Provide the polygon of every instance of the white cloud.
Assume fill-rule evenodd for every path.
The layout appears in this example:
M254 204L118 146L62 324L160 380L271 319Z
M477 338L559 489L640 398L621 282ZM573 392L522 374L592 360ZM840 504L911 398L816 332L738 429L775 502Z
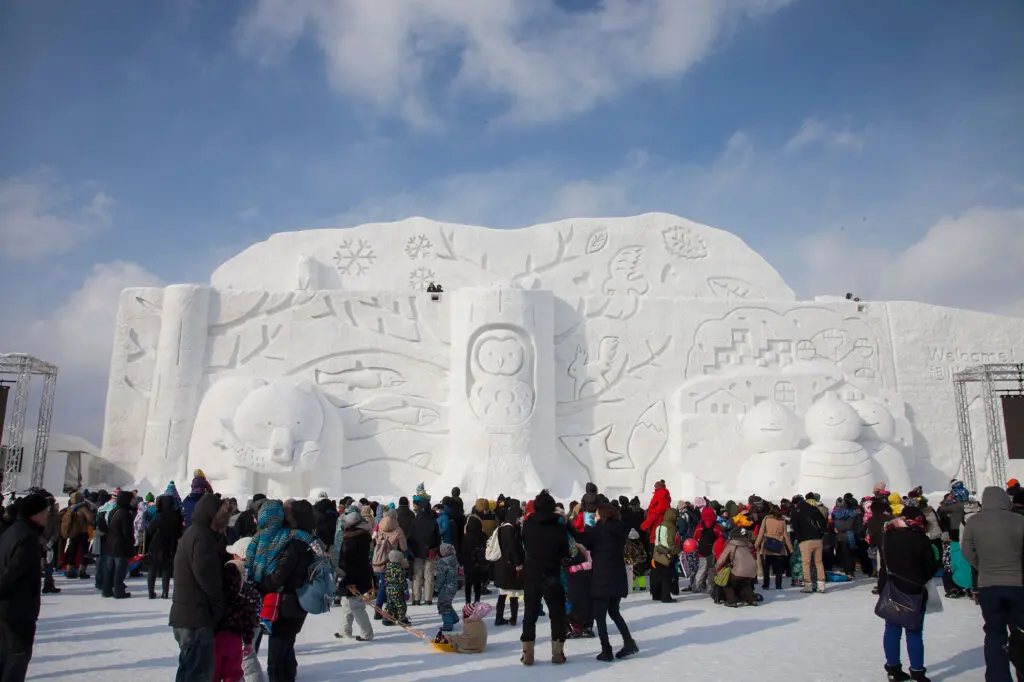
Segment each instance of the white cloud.
M824 121L812 117L804 120L800 128L789 140L785 146L786 152L793 152L817 145L840 151L861 151L868 136L867 130L857 132L846 126L839 128L834 127Z
M54 430L81 435L97 443L101 435L107 384L117 312L121 291L128 287L161 285L160 279L136 263L116 261L95 265L80 287L71 293L53 312L38 319L19 324L6 325L0 331L0 346L31 354L57 365L59 369L54 418Z
M1024 208L999 208L975 207L954 216L942 217L927 229L919 239L904 249L896 250L858 243L844 234L814 234L803 240L802 245L808 269L814 273L815 281L828 293L842 293L853 290L863 297L887 300L912 300L1012 315L1024 316L1024 288L1020 283L1020 264L1024 259Z
M66 252L85 238L109 227L115 202L108 194L91 190L87 187L77 187L61 183L52 172L42 171L31 176L11 177L0 182L0 256L11 259L28 260L50 254Z
M310 29L325 57L330 84L343 93L362 98L382 111L395 112L414 124L428 125L434 122L427 84L435 79L445 79L455 93L489 94L508 101L512 118L523 121L557 120L588 110L639 83L681 76L706 56L740 21L775 12L793 0L645 0L604 0L588 11L566 11L551 0L374 0L260 0L238 27L239 46L243 53L265 64L282 59Z

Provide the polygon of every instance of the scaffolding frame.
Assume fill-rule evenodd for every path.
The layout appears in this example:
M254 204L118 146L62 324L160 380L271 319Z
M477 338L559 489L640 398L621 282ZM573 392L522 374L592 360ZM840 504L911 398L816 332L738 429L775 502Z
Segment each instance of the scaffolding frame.
M980 383L982 387L981 398L983 403L988 439L988 460L993 476L999 485L1006 481L1006 471L1008 456L999 401L1001 395L1016 392L1024 394L1024 363L985 364L957 372L953 377L961 453L961 475L971 492L977 492L977 478L969 401L966 386L970 383Z
M35 437L31 474L31 487L42 487L58 371L57 366L27 354L17 353L0 354L0 375L14 375L13 400L10 406L10 418L6 423L5 433L0 435L0 443L6 446L6 455L3 465L3 482L0 491L5 497L15 492L24 457L25 425L28 408L30 386L33 376L43 376L43 392L41 397Z

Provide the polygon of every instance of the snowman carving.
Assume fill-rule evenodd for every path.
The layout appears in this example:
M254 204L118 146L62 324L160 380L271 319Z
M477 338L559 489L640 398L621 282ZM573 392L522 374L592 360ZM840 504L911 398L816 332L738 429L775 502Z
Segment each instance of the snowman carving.
M847 491L857 496L865 494L872 489L874 478L873 460L868 452L857 440L863 431L860 417L853 407L841 400L834 393L828 392L808 410L805 419L805 428L811 443L804 449L801 459L800 491L817 491L828 501L843 496Z
M859 441L872 457L876 481L885 481L891 491L907 491L912 487L910 475L903 455L893 444L896 440L896 424L895 417L886 405L874 398L868 398L850 403L861 419L862 431Z
M801 438L800 426L796 415L784 405L773 400L765 400L759 403L742 417L739 427L743 442L748 451L753 453L740 468L736 487L738 491L755 491L760 495L770 498L777 498L792 495L800 479L802 451L798 449Z
M471 409L482 422L494 426L516 426L524 423L532 413L535 402L535 392L533 386L533 358L532 347L525 333L516 327L504 327L488 328L478 335L471 347L468 377L468 396Z

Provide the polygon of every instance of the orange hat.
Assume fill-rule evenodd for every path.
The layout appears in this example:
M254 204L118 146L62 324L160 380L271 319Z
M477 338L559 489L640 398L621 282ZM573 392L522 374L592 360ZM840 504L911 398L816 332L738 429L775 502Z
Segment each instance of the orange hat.
M1007 486L1009 488L1013 488L1019 486L1019 482L1016 478L1012 478L1008 481Z

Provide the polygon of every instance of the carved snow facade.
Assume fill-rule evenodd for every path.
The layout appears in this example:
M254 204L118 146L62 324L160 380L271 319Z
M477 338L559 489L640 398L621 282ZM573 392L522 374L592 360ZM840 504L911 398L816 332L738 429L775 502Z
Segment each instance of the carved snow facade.
M805 481L829 495L874 479L939 488L958 472L959 452L949 374L964 356L982 353L1018 357L1024 321L913 303L856 303L834 299L802 303L769 264L734 235L670 215L650 214L631 218L574 220L509 231L453 225L418 218L353 228L277 234L224 263L208 285L126 290L122 295L109 385L103 453L130 480L156 488L201 466L220 492L305 496L313 486L343 493L390 495L410 491L421 481L441 491L458 484L471 495L526 494L545 486L568 498L591 479L609 493L637 494L664 477L676 496L793 495ZM425 292L431 282L444 286L440 297Z

